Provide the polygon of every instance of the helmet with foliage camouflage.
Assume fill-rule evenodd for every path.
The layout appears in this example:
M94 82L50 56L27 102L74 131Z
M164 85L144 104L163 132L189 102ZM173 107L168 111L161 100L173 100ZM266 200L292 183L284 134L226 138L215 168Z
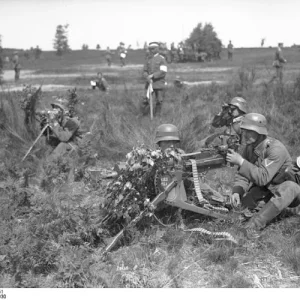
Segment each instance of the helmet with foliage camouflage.
M180 141L178 128L175 125L171 124L163 124L159 126L158 126L156 130L155 141L155 143L158 143L162 141Z
M241 129L245 129L254 131L262 135L266 135L268 134L266 126L267 125L267 121L265 117L263 115L256 113L250 113L245 115L240 126Z
M242 112L246 114L247 113L246 104L247 104L246 100L241 97L234 97L229 103L229 105L235 106L236 107Z

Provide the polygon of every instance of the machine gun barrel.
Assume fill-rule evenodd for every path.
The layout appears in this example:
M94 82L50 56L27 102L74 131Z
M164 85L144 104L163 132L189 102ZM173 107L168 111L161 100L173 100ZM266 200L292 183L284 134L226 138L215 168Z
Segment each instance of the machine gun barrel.
M202 149L204 150L198 152L186 154L183 154L181 157L183 161L183 165L188 169L192 169L192 163L190 160L192 159L196 161L197 169L199 169L199 171L205 171L211 169L218 168L222 167L226 165L226 154L227 153L222 150L218 149Z

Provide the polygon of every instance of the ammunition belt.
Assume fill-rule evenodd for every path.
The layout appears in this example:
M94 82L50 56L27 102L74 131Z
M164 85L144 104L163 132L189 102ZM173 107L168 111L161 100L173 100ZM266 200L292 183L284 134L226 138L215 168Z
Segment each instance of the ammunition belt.
M208 235L215 237L219 239L223 239L222 238L230 241L236 244L238 244L238 243L230 233L226 232L212 232L207 230L203 228L194 228L192 229L187 229L183 231L188 232L197 232Z
M210 210L214 210L222 212L229 212L229 210L227 208L223 207L217 207L210 204L206 204L205 203L204 208L206 208Z
M192 159L190 159L190 161L192 165L192 171L194 184L195 190L198 200L200 204L207 203L207 204L210 203L206 200L204 198L201 191L200 185L199 176L197 168L196 160Z

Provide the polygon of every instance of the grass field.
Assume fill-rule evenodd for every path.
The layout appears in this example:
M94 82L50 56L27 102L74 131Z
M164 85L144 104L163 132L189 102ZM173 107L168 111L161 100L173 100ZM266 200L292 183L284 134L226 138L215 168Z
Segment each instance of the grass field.
M106 67L104 54L100 51L74 51L60 58L52 52L45 52L39 61L22 61L21 81L15 85L11 70L6 69L0 93L1 111L6 117L5 122L21 139L9 134L2 126L0 152L1 157L0 174L1 209L0 266L0 287L165 287L228 287L233 288L298 287L300 283L300 265L299 216L278 220L267 227L256 243L239 237L239 224L203 218L199 215L183 214L186 227L200 226L213 231L227 230L239 238L239 245L206 237L199 234L181 231L179 224L163 226L155 219L135 233L135 239L112 252L104 259L101 254L103 245L97 240L97 215L107 181L103 180L96 185L88 184L84 179L74 182L65 180L65 167L73 163L80 167L80 162L62 162L60 166L44 165L44 141L40 141L34 151L35 155L22 163L21 159L34 140L23 127L23 113L18 105L23 84L42 85L43 92L39 107L48 108L54 96L65 96L69 87L76 87L80 99L78 110L85 131L94 127L90 154L97 154L98 159L95 163L98 167L111 168L116 161L124 160L125 156L134 146L142 144L154 148L155 127L163 123L172 123L178 126L181 132L181 147L187 152L197 151L197 142L209 134L211 130L209 125L214 114L219 112L221 104L238 95L248 100L250 111L262 113L268 118L270 135L283 141L294 158L300 154L299 104L300 98L300 51L294 48L284 49L284 55L288 61L284 71L284 84L266 84L275 71L271 67L275 49L236 49L231 63L226 60L226 53L222 53L221 60L213 62L168 64L168 87L161 117L150 121L148 116L142 117L139 110L139 103L144 93L142 74L144 54L142 50L129 50L127 66L121 68L115 55L112 67ZM220 192L228 193L232 184L234 170L229 168L207 173L207 181ZM91 88L89 82L101 70L111 86L109 96ZM24 185L24 175L28 170L48 188L41 188L34 184ZM177 75L185 81L199 83L180 90L173 86L173 81Z

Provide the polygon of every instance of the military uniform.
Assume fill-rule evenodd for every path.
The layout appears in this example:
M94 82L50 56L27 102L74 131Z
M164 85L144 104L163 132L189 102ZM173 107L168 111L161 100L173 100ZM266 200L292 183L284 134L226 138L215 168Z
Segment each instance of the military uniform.
M283 76L283 66L286 62L286 61L282 54L282 50L280 46L279 45L275 53L275 59L273 63L273 67L275 68L276 72L276 73L272 78L270 82L271 82L277 78L278 78L280 82L282 82Z
M67 152L72 151L76 151L77 147L77 141L80 137L79 131L80 125L80 121L76 118L64 118L61 124L57 124L52 126L52 130L51 139L52 146L56 144L56 146L50 155L51 159L57 158Z
M212 126L216 128L220 128L221 127L226 126L226 129L222 132L213 134L202 140L198 143L198 147L202 148L207 147L212 144L213 145L223 145L227 144L228 139L233 137L237 140L240 140L241 136L241 131L240 126L243 120L243 116L247 113L246 104L246 100L240 97L234 97L227 105L223 105L222 110L219 114L215 115L212 122ZM232 114L235 109L239 113Z
M111 66L112 54L111 50L109 49L106 50L106 55L105 55L108 66Z
M94 82L96 82L96 87L100 88L98 89L105 92L107 92L109 91L109 86L105 78L103 77L100 79L98 79Z
M19 57L17 53L16 52L12 59L13 67L13 68L15 72L15 81L18 81L20 78L20 74L21 66L19 62Z
M270 199L273 203L280 211L291 204L300 191L300 188L297 184L290 181L282 182L278 181L284 171L288 168L292 168L292 160L285 146L279 141L270 137L268 137L255 146L251 145L247 145L242 156L245 160L239 169L236 175L234 187L232 193L238 193L241 197L241 202L242 206L252 209L257 206L258 201L263 200L267 203Z
M144 75L145 79L148 76L153 74L152 83L153 91L155 96L156 102L155 112L160 112L162 103L163 101L163 96L166 85L165 76L166 78L167 70L167 66L166 61L164 57L157 53L152 57L148 59L144 66ZM149 83L147 82L145 86L146 91L148 89Z
M231 40L227 47L228 55L228 60L232 60L233 56L233 46L231 42Z
M44 135L47 137L46 142L53 149L50 154L50 159L55 159L61 156L68 151L77 150L77 143L79 138L81 138L80 127L80 120L76 117L70 117L66 115L67 110L63 104L57 103L52 103L51 105L53 109L57 109L57 108L61 110L61 114L58 118L54 117L54 119L49 120L51 129L45 131Z
M119 53L120 61L122 67L126 65L125 59L126 57L127 52L123 44L122 43L119 47L118 51L119 49Z

